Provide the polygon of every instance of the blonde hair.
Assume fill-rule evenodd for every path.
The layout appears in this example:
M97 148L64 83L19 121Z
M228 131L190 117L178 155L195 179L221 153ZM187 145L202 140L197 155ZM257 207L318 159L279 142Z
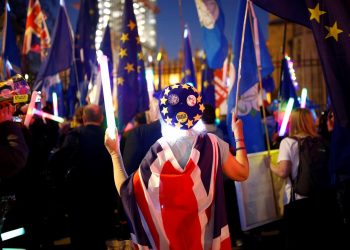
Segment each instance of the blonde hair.
M314 120L313 119L312 115L309 109L303 108L298 108L294 110L293 109L291 116L289 131L289 136L303 135L308 136L314 137L318 136Z

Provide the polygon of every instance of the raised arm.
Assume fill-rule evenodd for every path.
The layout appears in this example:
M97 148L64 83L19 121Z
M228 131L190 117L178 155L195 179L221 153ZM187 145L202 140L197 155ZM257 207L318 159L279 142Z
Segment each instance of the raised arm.
M121 186L128 176L126 174L119 146L118 132L116 129L116 139L111 139L106 131L105 136L105 145L109 153L110 153L113 164L114 179L117 190L120 195L120 190Z
M236 146L236 157L229 153L227 159L224 163L223 167L223 171L225 175L234 180L239 181L243 181L247 179L249 174L249 164L245 147L243 133L243 125L241 120L236 118L235 112L232 115L232 122L231 127L233 132L235 136Z

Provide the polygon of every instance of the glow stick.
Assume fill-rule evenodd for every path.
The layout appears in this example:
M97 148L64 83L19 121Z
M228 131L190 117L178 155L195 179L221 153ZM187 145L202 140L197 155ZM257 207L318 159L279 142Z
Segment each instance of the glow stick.
M22 228L20 228L6 232L1 234L1 237L2 241L6 241L6 240L14 238L25 234L25 230L22 226Z
M54 115L57 116L58 116L58 103L57 96L56 92L53 92L52 95L53 103Z
M115 139L116 137L115 131L116 127L112 98L110 84L110 80L107 60L107 56L103 55L99 56L98 61L100 65L101 75L102 85L106 115L107 123L107 134L108 132L110 138Z
M301 108L305 108L306 106L307 91L307 89L305 88L302 89L301 98Z
M290 117L294 102L294 98L289 98L286 109L284 115L281 127L279 132L279 136L283 136L285 134L288 122Z
M35 109L33 109L33 113L36 115L38 115L45 119L49 119L57 122L62 123L64 122L64 118L54 115L48 113Z
M33 91L32 93L31 100L28 107L27 112L25 119L24 124L28 129L29 127L29 126L31 119L33 115L33 111L37 97L38 94L37 91Z

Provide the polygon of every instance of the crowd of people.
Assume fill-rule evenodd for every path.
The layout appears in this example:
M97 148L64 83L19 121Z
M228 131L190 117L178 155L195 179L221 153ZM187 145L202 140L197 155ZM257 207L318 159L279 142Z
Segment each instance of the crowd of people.
M10 105L0 107L0 233L23 227L25 231L25 249L54 249L58 239L65 239L72 249L106 249L109 243L115 241L130 247L130 241L140 248L147 247L151 249L230 249L241 244L242 233L240 229L234 181L245 181L249 175L249 164L244 142L242 121L233 115L231 127L215 125L215 111L213 107L203 103L196 89L185 83L170 86L162 91L159 98L159 118L147 124L144 116L140 115L134 128L113 139L105 134L103 113L100 107L92 104L77 108L72 121L62 124L34 115L28 128L13 119L21 112ZM321 197L307 197L292 191L293 184L298 174L300 141L307 137L322 138L326 145L330 144L334 115L330 110L320 116L317 126L309 110L298 108L292 112L288 137L279 138L271 133L270 137L273 148L280 148L277 164L267 161L273 173L287 180L284 195L284 226L281 233L285 239L283 249L303 249L314 246L321 247L326 245L335 249L346 249L341 237L349 232L349 177L339 184L330 182L329 192ZM227 129L232 129L235 137L235 145L228 145ZM52 106L49 102L43 109L49 113L53 113Z

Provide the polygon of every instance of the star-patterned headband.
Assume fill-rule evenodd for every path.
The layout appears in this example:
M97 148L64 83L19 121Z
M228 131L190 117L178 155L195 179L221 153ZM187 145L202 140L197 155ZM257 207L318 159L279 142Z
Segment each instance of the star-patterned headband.
M204 106L202 103L202 98L199 94L196 88L193 87L188 84L174 84L164 89L160 95L159 105L161 116L165 123L169 125L183 130L187 130L192 128L201 118L204 110Z

